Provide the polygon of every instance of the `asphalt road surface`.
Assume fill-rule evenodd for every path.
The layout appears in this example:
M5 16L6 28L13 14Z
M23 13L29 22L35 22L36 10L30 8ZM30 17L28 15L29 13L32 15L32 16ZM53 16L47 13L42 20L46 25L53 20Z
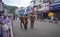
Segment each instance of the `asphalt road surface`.
M60 37L60 24L51 23L42 21L36 21L34 27L34 29L30 29L30 20L28 26L28 30L25 30L23 27L21 30L20 25L20 21L19 20L15 20L14 23L13 29L14 35L14 37Z

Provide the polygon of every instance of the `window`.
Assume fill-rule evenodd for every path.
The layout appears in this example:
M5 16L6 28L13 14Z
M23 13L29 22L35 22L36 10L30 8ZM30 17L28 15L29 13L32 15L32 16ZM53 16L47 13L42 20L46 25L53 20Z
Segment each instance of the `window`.
M41 1L42 0L38 1L41 2Z
M40 4L39 7L40 10L42 8Z
M34 0L34 5L36 3Z

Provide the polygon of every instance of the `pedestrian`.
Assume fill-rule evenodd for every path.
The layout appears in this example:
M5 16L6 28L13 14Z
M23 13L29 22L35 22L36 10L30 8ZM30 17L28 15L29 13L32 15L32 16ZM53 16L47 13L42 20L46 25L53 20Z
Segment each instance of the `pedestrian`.
M22 25L24 25L24 17L22 16L19 17L20 21L20 25L22 29Z
M13 14L13 18L15 21L15 14Z
M24 17L24 27L27 31L28 21L28 17L27 13Z
M32 28L30 29L33 29L35 20L36 20L35 16L32 14L31 13L30 19L31 23L30 27Z
M15 18L17 20L18 15L16 13Z
M48 18L49 17L51 22L52 22L54 18L54 14L55 13L51 12L48 14Z
M10 21L8 17L4 14L3 17L2 25L3 37L9 37L10 33L9 31L10 27L9 25Z

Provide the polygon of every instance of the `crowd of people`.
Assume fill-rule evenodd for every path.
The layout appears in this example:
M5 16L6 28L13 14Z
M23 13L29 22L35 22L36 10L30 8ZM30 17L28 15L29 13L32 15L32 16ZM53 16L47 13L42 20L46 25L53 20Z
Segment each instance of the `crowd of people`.
M1 14L0 12L0 37L11 37L10 27L10 23L14 23L11 21L11 18L13 19L12 20L16 18L11 17L12 16L7 16L7 15L3 13ZM29 29L27 28L29 20L28 22L28 20L29 18L27 13L25 16L21 16L19 17L20 21L20 25L22 29L24 27L25 30ZM31 13L30 18L30 28L33 29L34 27L34 23L36 19L36 18L33 13L32 15Z

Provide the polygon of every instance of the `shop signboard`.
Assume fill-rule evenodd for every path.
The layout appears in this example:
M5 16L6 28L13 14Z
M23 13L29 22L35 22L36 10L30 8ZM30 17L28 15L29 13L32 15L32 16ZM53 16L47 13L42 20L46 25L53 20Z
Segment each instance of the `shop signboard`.
M23 16L25 11L24 10L20 10L19 13L20 16Z
M50 6L50 10L60 10L60 4L58 4L56 5Z
M50 4L59 3L60 1L60 0L50 0Z
M46 3L42 4L42 10L44 11L49 10L49 3Z
M60 0L50 0L50 10L60 10Z

